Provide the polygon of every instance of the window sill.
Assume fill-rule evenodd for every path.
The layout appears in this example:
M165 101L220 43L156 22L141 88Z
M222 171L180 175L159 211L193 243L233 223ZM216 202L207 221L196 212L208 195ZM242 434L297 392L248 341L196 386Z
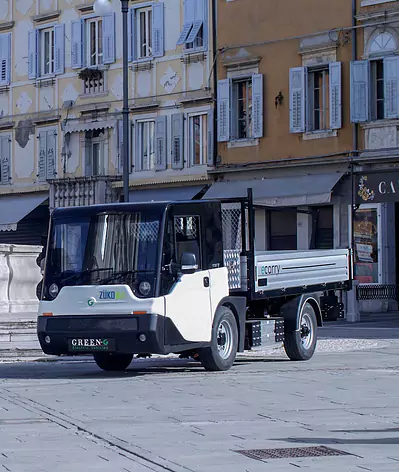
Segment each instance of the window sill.
M361 3L361 7L370 6L386 3L393 3L391 2L395 0L362 0Z
M258 146L259 144L259 139L255 138L257 139L247 139L235 140L229 141L227 145L229 150L230 149L235 148L249 147Z
M134 72L141 71L148 71L152 69L153 67L153 63L154 59L152 58L144 58L134 61L133 62L131 68Z
M399 127L399 119L398 119L392 118L394 119L386 119L370 121L362 123L360 123L361 128L364 129L377 128L381 128L389 126L395 126Z
M320 130L316 131L303 133L303 139L304 141L311 140L322 139L334 137L337 137L337 130Z
M10 85L1 85L0 88L0 94L2 94L8 92L10 88Z
M202 49L200 50L188 50L184 51L184 55L181 58L181 62L185 64L196 63L205 61L206 57L206 52Z
M97 97L104 97L109 95L108 91L103 91L105 92L100 92L84 94L79 95L79 98L82 99L89 99Z
M47 75L49 76L44 76L36 79L35 82L35 87L39 88L50 87L54 85L55 83L55 75Z

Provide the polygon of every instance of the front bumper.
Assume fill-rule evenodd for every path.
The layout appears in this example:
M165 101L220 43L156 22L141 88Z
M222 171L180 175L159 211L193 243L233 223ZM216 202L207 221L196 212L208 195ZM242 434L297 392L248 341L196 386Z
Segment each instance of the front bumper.
M38 316L37 325L38 338L42 349L45 354L58 355L64 354L73 355L80 355L95 352L96 348L90 345L90 341L101 340L105 339L110 341L106 352L130 353L135 354L143 353L166 354L165 345L165 320L163 316L153 314L137 315L127 315L103 316L99 315L81 316ZM71 347L72 341L75 346L79 343L83 345L73 348ZM139 339L141 335L145 335L145 342ZM88 339L89 346L85 346L84 340ZM50 342L44 341L48 335Z

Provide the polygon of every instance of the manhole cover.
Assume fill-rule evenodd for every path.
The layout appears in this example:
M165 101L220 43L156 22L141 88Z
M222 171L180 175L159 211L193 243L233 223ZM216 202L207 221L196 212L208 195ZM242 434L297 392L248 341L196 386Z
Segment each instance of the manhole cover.
M240 450L233 451L253 459L260 460L271 459L294 458L314 457L329 456L333 456L352 455L344 451L343 451L322 446L317 446L313 447L288 448L266 449Z

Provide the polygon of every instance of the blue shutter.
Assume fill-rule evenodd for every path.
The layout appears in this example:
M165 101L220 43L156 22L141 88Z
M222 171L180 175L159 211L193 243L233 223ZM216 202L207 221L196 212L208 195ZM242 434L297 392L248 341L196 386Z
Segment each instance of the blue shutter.
M55 130L50 130L46 132L46 179L53 179L56 174L56 158L57 154L56 145L56 134Z
M212 109L208 110L207 119L207 165L213 167L214 165L214 111L215 110Z
M115 15L116 14L112 13L103 17L102 26L103 24L103 44L104 64L109 64L115 62Z
M46 133L45 131L41 131L40 133L39 131L39 149L38 168L38 172L37 176L38 176L40 181L45 181L46 179Z
M166 139L166 130L167 116L158 116L155 121L155 170L158 171L164 170L167 168Z
M65 71L65 25L61 24L54 27L54 74L63 74Z
M9 135L1 136L0 149L0 174L1 172L0 179L0 184L9 184L11 177L11 140Z
M11 61L11 33L0 34L0 85L10 85Z
M184 0L184 15L183 28L176 45L181 45L185 43L188 36L195 20L195 0Z
M298 67L290 69L289 87L290 95L290 133L301 133L305 131L305 117L306 95L306 67Z
M399 118L399 56L393 56L384 58L384 64L383 62L384 72L384 81L385 103L385 118Z
M355 61L351 62L350 71L351 84L350 88L351 104L351 122L355 123L366 122L369 118L369 88L370 68L369 61L365 60L360 61Z
M152 10L152 41L153 57L162 57L164 54L164 3L158 3L153 5Z
M330 100L330 129L340 129L342 126L342 102L341 79L341 62L329 63L329 78Z
M229 141L230 137L230 79L218 80L218 89L217 112L217 120L218 138L218 142L224 142Z
M28 79L35 79L37 75L37 30L32 30L28 32Z
M171 147L172 145L172 169L182 169L184 166L184 128L184 117L183 113L172 114L171 119L172 141Z
M252 79L252 100L253 104L252 113L252 134L253 138L259 138L263 137L263 74L253 74Z
M72 21L71 26L71 64L72 68L79 68L83 67L84 33L83 35L84 27L84 20L75 20L77 21Z
M130 63L133 59L133 38L134 24L133 26L134 11L131 7L128 12L128 59Z

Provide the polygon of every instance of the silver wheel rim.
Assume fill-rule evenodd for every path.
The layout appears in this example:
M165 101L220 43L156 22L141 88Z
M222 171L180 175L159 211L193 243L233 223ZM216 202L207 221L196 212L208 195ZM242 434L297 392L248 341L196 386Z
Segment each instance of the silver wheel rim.
M314 335L312 320L311 316L309 313L305 312L306 313L303 313L301 318L300 329L302 344L303 348L307 350L308 349L312 346Z
M229 322L223 319L219 324L217 335L217 343L219 356L223 359L228 359L231 354L232 350L233 342L233 335L232 328Z

